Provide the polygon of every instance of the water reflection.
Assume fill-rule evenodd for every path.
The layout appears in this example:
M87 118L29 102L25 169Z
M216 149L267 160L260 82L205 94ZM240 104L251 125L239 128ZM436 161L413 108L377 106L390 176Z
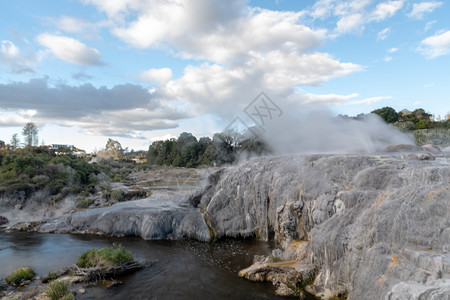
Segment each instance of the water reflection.
M0 232L0 277L3 278L20 265L31 265L39 275L46 275L51 271L57 270L74 263L78 256L87 249L108 246L115 242L123 244L126 248L132 252L136 259L148 259L158 261L151 267L122 278L123 284L107 289L96 287L87 289L85 295L78 294L76 299L205 299L209 298L220 299L286 299L274 296L272 284L265 283L254 283L237 277L237 271L251 264L254 254L268 254L272 250L267 243L255 241L225 241L212 244L189 241L146 241L138 237L116 238L107 238L98 236L58 234L44 234L17 232L10 233Z

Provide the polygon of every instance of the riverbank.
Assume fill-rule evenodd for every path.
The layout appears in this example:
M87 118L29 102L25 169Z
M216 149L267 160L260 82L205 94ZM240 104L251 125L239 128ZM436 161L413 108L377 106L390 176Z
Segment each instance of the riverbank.
M240 278L236 275L239 270L253 263L253 255L260 254L270 255L272 248L268 243L257 241L239 241L233 240L214 243L204 243L191 240L175 241L166 240L150 241L135 237L106 237L94 235L50 234L19 232L4 233L0 231L0 244L2 248L0 252L0 278L4 278L20 265L30 265L36 272L38 276L47 276L49 272L54 272L74 263L80 254L89 249L106 247L118 242L133 254L136 260L144 260L157 261L152 266L132 274L118 278L121 284L108 287L103 285L97 286L79 286L74 290L78 291L75 299L206 299L212 295L217 299L284 299L275 296L271 284L256 284ZM84 293L78 293L79 288L85 289Z

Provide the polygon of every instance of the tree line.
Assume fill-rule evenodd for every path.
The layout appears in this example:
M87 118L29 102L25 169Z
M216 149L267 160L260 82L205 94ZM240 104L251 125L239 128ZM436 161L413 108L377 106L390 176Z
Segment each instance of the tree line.
M147 153L147 160L150 165L185 167L215 166L233 163L240 155L251 156L257 156L267 154L271 152L267 144L257 137L246 134L242 134L231 131L225 131L225 132L214 134L213 138L205 137L198 139L190 133L185 132L181 133L177 139L173 138L165 140L156 141L151 144Z
M439 118L435 119L433 114L427 113L424 109L420 108L410 111L405 109L398 112L389 106L374 110L371 113L379 115L385 122L393 125L399 128L404 131L410 131L423 129L442 128L450 128L450 114L447 114L442 120ZM346 115L339 115L338 117L346 119L354 119L359 120L363 119L368 115L364 114L360 114L354 117L350 117Z

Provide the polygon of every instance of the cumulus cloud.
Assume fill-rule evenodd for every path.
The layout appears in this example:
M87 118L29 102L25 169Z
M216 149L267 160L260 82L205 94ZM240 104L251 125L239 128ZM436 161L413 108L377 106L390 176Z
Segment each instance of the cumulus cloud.
M347 32L357 31L361 31L365 30L363 25L365 21L362 14L356 13L354 14L348 15L343 17L337 22L336 26L336 30L338 34L349 33Z
M20 51L20 50L13 42L6 40L1 41L0 54L0 62L8 66L10 72L15 73L34 73L33 66L34 68L35 61L34 56L26 55Z
M194 105L190 108L195 114L210 113L215 113L223 116L243 109L247 103L263 90L269 90L273 96L287 104L295 98L295 90L292 86L303 85L318 85L332 78L343 76L362 70L361 66L350 63L341 63L330 55L322 53L312 53L300 55L294 53L279 51L272 51L264 55L254 53L249 61L241 65L236 65L230 68L217 64L210 64L206 63L199 66L189 66L185 68L184 74L181 78L169 81L165 86L161 87L161 94L174 99L182 99ZM304 98L294 102L298 104L305 103Z
M159 84L164 84L168 82L172 77L172 70L169 68L161 68L159 69L152 69L145 71L140 74L139 73L139 77L142 81L151 82L155 82Z
M423 18L425 14L429 13L433 13L432 12L443 4L442 2L432 1L428 2L422 2L413 4L413 8L411 12L407 15L410 17L419 20Z
M392 17L398 10L402 8L404 4L404 0L401 0L397 1L388 1L380 3L376 6L375 10L371 13L370 18L371 19L377 21L381 21L389 17Z
M96 49L87 47L86 45L75 39L64 36L58 35L53 35L46 33L37 36L36 38L39 44L49 49L54 55L60 59L73 64L90 66L97 65L102 65L101 56L100 52Z
M186 113L174 110L157 99L155 95L150 95L147 90L140 86L131 84L117 85L111 88L103 87L97 88L89 84L77 86L60 85L50 88L46 79L33 79L28 82L18 82L7 84L0 84L0 101L1 113L8 116L9 124L15 120L23 124L23 120L32 118L33 122L42 123L48 122L65 126L79 126L87 132L98 134L131 137L136 137L136 131L145 131L178 127L177 121L187 117ZM34 114L19 113L25 110Z
M450 53L450 29L449 31L438 33L425 39L421 41L418 51L428 58L428 59L432 59L440 56L445 55Z
M297 85L320 85L331 79L363 70L363 66L352 63L342 62L326 53L315 51L329 35L326 29L314 29L305 25L306 12L274 11L246 6L246 0L196 0L151 1L123 0L112 1L84 0L107 14L113 24L111 32L129 45L139 48L150 48L161 47L184 59L196 59L206 61L200 65L190 65L186 67L182 76L173 79L171 70L167 68L144 70L138 76L142 81L158 83L155 93L164 98L182 102L195 115L211 113L223 116L237 109L242 109L245 104L262 90L270 90L274 96L285 101L294 99L298 102L306 102L302 98L294 97ZM355 1L347 7L336 5L339 10L358 10L361 6L360 1ZM354 22L363 22L360 18ZM351 24L343 26L356 26Z

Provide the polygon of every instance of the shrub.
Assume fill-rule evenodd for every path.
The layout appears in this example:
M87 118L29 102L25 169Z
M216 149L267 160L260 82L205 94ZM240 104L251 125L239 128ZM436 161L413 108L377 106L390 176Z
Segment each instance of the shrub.
M122 182L125 178L123 174L117 173L113 176L112 181L115 182Z
M79 258L76 263L79 267L110 267L119 266L124 263L133 260L133 257L131 253L123 248L123 246L119 245L113 245L113 247L107 247L100 249L91 249L83 253Z
M124 192L121 190L113 190L110 195L111 199L119 202L123 200L124 196Z
M79 199L76 203L76 207L81 208L86 208L93 204L94 202L93 200L89 198L84 198L86 199Z
M48 286L46 290L45 291L46 295L52 299L52 300L65 299L73 299L73 295L69 290L69 283L65 281L52 281Z
M12 284L16 285L21 283L23 281L27 280L31 280L36 274L34 270L31 267L27 266L23 266L18 268L11 274L5 279L8 284Z

